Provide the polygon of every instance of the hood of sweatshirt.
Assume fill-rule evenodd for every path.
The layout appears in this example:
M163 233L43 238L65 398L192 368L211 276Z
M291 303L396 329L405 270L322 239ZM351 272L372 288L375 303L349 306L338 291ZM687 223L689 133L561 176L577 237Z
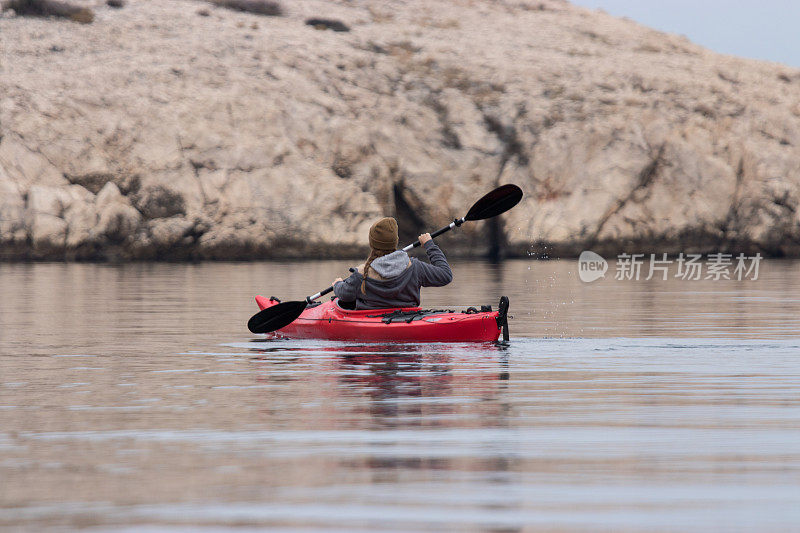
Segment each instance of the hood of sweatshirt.
M410 259L407 253L401 250L396 251L376 259L371 263L370 268L375 270L374 271L384 279L390 279L398 276L404 272L409 266Z

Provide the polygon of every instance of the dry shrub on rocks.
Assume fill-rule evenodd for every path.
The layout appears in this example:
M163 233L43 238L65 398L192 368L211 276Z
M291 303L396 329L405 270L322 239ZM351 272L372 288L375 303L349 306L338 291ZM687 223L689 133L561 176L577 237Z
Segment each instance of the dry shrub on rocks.
M107 0L106 4L110 7L115 8L121 8L125 6L126 4L125 0Z
M310 18L305 21L306 25L312 26L316 29L323 30L330 29L337 32L349 32L350 28L340 21L334 19L318 18Z
M66 18L76 22L87 24L93 22L94 18L94 14L92 10L88 8L73 5L65 2L54 0L9 0L2 4L2 10L13 9L17 15L24 16L53 17Z
M270 0L211 0L212 4L234 10L266 16L279 16L283 14L282 6L277 2Z
M151 219L160 218L168 218L186 213L185 201L182 195L178 191L159 184L155 184L138 191L134 196L135 205L144 216Z

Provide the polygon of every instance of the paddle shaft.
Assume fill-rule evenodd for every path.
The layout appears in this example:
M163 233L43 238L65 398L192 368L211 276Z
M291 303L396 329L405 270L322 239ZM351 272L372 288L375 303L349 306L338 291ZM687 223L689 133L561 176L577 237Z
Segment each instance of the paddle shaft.
M311 296L307 296L305 300L309 304L311 303L322 296L327 294L333 291L333 286L329 286L329 287Z
M451 230L461 225L466 219L463 217L459 219L456 219L448 225L435 231L436 232L431 233L431 238L434 238ZM402 250L407 252L416 247L419 247L421 244L419 240L403 248Z
M459 219L456 219L448 225L437 230L431 234L431 238L437 237L459 226L465 222L465 218L463 217ZM309 304L315 300L333 291L333 286L329 286L329 287L311 296L306 297L305 301ZM413 243L403 248L402 250L407 252L416 247L420 246L422 244L418 240Z

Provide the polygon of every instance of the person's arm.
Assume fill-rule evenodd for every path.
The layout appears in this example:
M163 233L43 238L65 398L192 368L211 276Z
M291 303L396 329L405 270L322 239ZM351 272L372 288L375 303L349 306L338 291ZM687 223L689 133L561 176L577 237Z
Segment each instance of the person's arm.
M429 258L430 264L425 263L417 260L418 278L422 286L428 286L437 287L449 284L453 278L452 272L444 254L433 241L429 234L423 234L419 238Z
M342 301L349 302L355 301L363 279L360 269L356 269L347 279L343 280L340 277L333 281L334 294Z

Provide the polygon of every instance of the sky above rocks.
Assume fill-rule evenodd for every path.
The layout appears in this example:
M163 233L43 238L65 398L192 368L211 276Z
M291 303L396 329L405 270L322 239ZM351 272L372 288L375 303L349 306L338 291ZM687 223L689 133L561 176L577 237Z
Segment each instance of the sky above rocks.
M624 16L651 27L664 31L685 35L694 42L718 52L751 58L778 62L800 68L800 32L797 28L797 22L800 18L800 3L796 0L668 0L662 1L644 0L571 0L574 4L595 9L600 8L615 16Z

